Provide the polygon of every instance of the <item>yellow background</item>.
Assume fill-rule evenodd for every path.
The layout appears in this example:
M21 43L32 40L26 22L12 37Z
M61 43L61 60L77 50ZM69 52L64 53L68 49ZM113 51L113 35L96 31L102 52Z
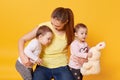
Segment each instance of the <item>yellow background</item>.
M79 22L85 23L88 27L89 30L88 35L87 41L90 46L94 46L96 44L101 41L105 41L107 46L106 47L106 48L102 50L101 61L101 70L100 74L95 75L85 76L83 80L120 80L120 73L119 75L120 69L120 47L119 49L120 41L120 35L119 37L120 31L120 1L118 0L0 0L0 80L22 80L22 79L15 69L15 62L18 56L18 48L17 50L18 44L18 39L23 35L34 28L37 25L42 22L50 20L50 17L51 13L55 8L60 6L67 7L71 8L73 10L75 19L75 24Z

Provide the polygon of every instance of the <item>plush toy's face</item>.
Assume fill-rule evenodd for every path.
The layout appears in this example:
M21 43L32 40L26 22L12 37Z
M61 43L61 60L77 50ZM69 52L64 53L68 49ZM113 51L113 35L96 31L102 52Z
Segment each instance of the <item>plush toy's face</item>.
M105 46L105 42L101 42L97 44L96 47L97 50L103 49Z
M88 60L99 60L100 56L100 50L104 48L105 46L105 42L101 42L99 43L94 47L92 47L89 51L91 54L92 52L92 57L88 58Z

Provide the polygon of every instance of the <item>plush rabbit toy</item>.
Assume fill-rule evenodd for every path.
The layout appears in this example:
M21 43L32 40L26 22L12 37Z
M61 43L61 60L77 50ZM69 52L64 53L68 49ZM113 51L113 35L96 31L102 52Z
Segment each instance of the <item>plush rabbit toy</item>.
M101 42L99 43L95 46L91 48L90 47L89 53L92 53L92 57L89 58L88 56L88 62L85 62L82 67L81 70L81 72L83 75L96 74L100 72L100 58L101 52L99 51L105 47L105 42Z

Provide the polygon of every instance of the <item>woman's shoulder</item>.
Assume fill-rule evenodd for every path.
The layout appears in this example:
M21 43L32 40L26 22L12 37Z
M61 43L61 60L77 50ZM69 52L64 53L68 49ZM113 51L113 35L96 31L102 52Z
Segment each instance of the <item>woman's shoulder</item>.
M47 22L40 23L38 26L46 25L47 26L51 26L51 22L49 21L45 21Z

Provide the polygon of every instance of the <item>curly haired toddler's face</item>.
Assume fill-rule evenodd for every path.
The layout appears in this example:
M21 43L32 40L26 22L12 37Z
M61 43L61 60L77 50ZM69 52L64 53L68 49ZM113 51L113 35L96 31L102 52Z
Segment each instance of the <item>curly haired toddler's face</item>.
M48 32L44 35L40 35L38 39L39 39L39 42L43 45L49 45L51 43L53 36L54 35L50 32Z

